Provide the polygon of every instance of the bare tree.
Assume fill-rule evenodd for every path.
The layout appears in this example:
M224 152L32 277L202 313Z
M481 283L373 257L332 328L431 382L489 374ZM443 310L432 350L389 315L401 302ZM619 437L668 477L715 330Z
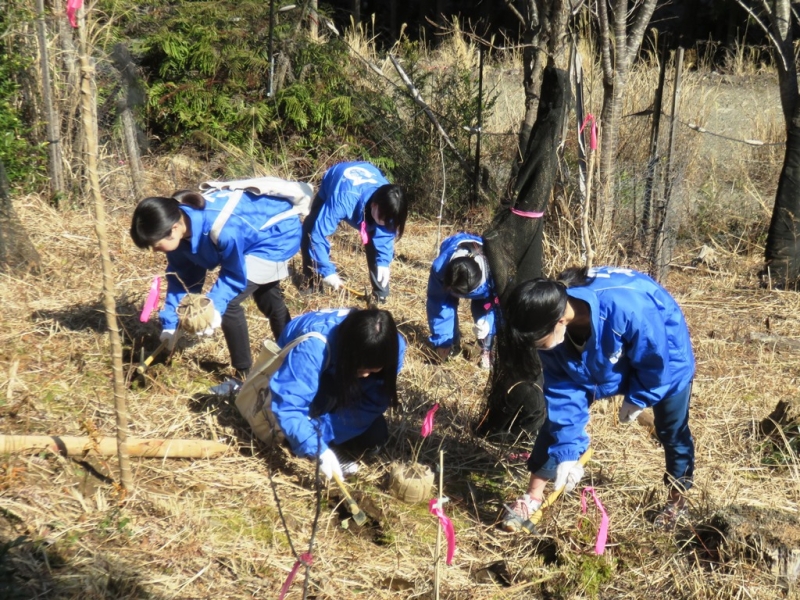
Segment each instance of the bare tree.
M595 0L600 32L601 63L603 75L603 102L600 121L601 127L598 202L595 216L600 232L607 233L612 225L615 199L614 176L616 169L616 153L624 98L631 66L639 51L646 28L657 5L657 0L641 0L631 3L626 0Z
M772 216L765 248L765 265L761 274L763 282L767 285L796 290L800 287L800 103L798 97L797 67L793 50L792 11L790 0L766 0L758 3L745 0L736 0L762 28L769 38L777 59L780 95L786 130L786 147L783 167L779 179Z

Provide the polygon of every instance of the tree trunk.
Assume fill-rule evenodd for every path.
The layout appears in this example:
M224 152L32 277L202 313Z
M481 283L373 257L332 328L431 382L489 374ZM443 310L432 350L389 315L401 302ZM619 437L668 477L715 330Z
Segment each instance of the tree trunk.
M50 72L46 25L43 0L36 0L37 18L37 35L40 53L40 64L42 87L42 93L45 115L49 156L49 171L51 195L57 199L64 193L62 170L62 155L59 143L59 130L58 119L53 106L53 95Z
M602 237L607 237L612 227L615 207L615 194L616 152L624 98L631 65L640 48L643 36L656 5L656 0L645 0L629 12L627 0L616 0L610 12L605 0L597 0L597 9L600 28L601 60L603 71L603 86L604 94L601 118L600 161L597 210L595 216ZM630 29L628 25L628 15L633 19Z
M41 260L37 250L33 245L29 236L15 214L11 201L10 189L3 163L0 160L0 271L5 272L11 271L21 273L39 270Z

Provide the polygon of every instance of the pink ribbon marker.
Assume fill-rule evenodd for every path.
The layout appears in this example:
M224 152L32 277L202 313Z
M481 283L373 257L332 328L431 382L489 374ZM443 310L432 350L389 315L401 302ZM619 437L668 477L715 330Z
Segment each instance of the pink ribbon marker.
M67 2L66 13L68 17L70 23L73 28L77 28L76 15L83 3L83 0L68 0Z
M511 212L516 215L527 218L541 218L544 214L544 212L536 212L524 211L511 207Z
M146 300L140 315L140 321L144 323L148 321L152 312L156 309L159 300L160 294L161 278L157 275L153 280Z
M604 554L607 540L610 520L606 510L600 500L599 496L593 487L586 487L582 489L581 506L582 513L587 513L587 504L586 499L587 493L591 494L597 507L601 513L601 523L596 537L595 552L598 556Z
M595 117L589 112L586 116L584 121L579 130L579 133L583 133L583 131L587 124L591 122L590 139L590 149L593 151L597 149L597 125Z
M367 245L369 241L369 236L367 231L367 227L366 220L362 221L360 227L360 231L359 229L361 240L363 245Z
M436 498L432 498L429 503L429 510L432 515L438 517L439 521L446 538L448 547L446 558L446 565L451 565L456 545L454 528L452 522L444 513L440 505L448 499L444 498L440 500Z
M298 558L290 572L280 591L279 600L283 600L301 565L305 564L310 567L313 563L313 559L311 553L303 553Z
M421 434L424 439L432 432L433 428L433 424L434 416L436 412L439 408L439 404L437 402L428 412L424 418L421 430Z

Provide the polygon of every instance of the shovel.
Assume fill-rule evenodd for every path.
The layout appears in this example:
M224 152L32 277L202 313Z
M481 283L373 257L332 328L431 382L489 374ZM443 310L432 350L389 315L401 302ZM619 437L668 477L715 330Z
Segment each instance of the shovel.
M167 348L169 340L164 339L159 345L149 356L144 359L136 369L136 375L143 375L155 359L163 350ZM180 328L178 328L174 338L173 338L176 344L180 335Z
M333 471L333 478L339 487L345 497L348 509L352 516L354 521L357 525L362 526L367 522L367 515L361 510L356 502L352 497L347 489L345 484L337 473Z
M522 527L530 533L534 534L538 534L536 526L541 519L542 518L544 509L552 505L564 490L566 483L552 492L545 500L540 507L530 518L522 522ZM581 456L578 461L583 467L593 455L593 448L588 448Z

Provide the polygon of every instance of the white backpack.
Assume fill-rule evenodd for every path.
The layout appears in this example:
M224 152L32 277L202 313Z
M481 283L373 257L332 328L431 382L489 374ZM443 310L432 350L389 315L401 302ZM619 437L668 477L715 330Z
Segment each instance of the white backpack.
M274 341L266 339L263 343L263 348L238 393L235 402L236 407L250 425L256 437L268 444L280 443L284 438L283 434L271 409L271 392L269 388L270 379L280 367L289 351L297 345L307 339L314 338L321 339L327 346L327 338L319 332L310 332L296 338L281 349Z

